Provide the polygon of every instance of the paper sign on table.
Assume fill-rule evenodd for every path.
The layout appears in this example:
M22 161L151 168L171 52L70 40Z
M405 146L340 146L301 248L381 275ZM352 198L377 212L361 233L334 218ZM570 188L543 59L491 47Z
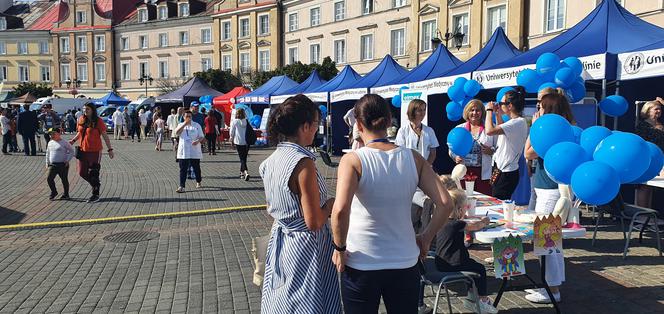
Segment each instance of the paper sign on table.
M524 255L523 243L521 237L517 236L515 237L510 234L508 237L500 239L495 239L492 247L493 251L495 274L496 278L503 278L526 274L523 253Z
M534 222L533 232L534 230L533 238L534 254L538 256L547 255L558 254L562 253L563 248L562 245L562 225L560 216L550 215L542 218L538 216Z

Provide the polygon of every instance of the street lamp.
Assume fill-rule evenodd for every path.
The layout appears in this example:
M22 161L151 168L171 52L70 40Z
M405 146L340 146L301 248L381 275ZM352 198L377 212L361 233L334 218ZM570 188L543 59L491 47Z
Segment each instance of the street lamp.
M65 83L68 89L69 89L69 93L75 97L78 93L77 88L79 88L81 84L81 80L80 80L76 78L74 80L70 80L70 79L65 80Z
M443 37L440 30L436 30L436 37L432 38L431 41L434 50L437 49L444 39L447 48L449 47L448 43L450 39L454 39L455 48L456 47L458 51L463 45L463 40L465 36L460 30L460 28L454 33L450 33L448 29Z
M143 76L139 78L140 85L144 85L145 83L145 97L148 98L148 84L151 85L153 84L154 79L149 75L143 75Z

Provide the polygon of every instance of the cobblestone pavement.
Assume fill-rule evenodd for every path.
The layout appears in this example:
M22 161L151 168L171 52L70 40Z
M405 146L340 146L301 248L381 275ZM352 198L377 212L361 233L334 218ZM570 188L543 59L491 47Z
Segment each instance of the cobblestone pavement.
M167 312L182 313L258 313L260 309L260 290L252 284L251 239L268 232L271 222L264 210L244 210L211 215L168 219L146 220L0 233L0 313L46 312L53 313L127 312L138 313ZM93 205L82 202L49 202L46 198L48 189L44 183L43 157L0 156L0 167L4 172L0 185L0 224L26 223L213 208L264 203L262 185L258 177L246 182L237 179L238 165L235 154L228 150L216 156L204 156L203 171L205 188L201 190L190 189L183 195L173 193L177 183L177 168L171 151L155 152L151 144L114 141L118 155L114 160L103 159L103 201ZM591 248L590 233L585 239L565 240L566 269L567 283L562 287L562 313L664 313L664 258L657 256L654 237L646 236L642 245L634 239L628 258L622 259L623 240L616 223L606 218L600 227L597 245ZM534 305L525 300L523 292L506 292L499 306L502 313L549 313L553 310L548 305ZM124 231L154 231L160 234L156 239L137 243L121 244L104 241L105 236ZM89 189L75 175L72 167L72 197L81 200L88 196ZM253 150L249 166L254 171L271 150ZM470 252L480 261L491 254L489 246L475 245ZM527 255L527 272L538 278L538 266L534 256ZM500 282L489 277L489 290L494 298ZM453 297L454 312L465 312L457 297ZM427 288L426 304L433 304L432 292ZM583 223L590 223L589 214L584 212ZM447 311L443 297L440 312ZM515 285L526 284L525 280L517 279Z

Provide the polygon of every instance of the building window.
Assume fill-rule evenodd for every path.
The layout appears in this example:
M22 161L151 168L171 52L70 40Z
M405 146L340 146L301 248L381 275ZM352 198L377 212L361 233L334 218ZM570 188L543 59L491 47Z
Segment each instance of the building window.
M60 80L63 82L72 80L71 79L70 64L61 64L60 67Z
M148 63L146 62L140 62L139 65L139 78L145 77L148 76Z
M493 7L488 9L488 24L486 38L490 38L494 31L499 27L506 28L506 6L504 5ZM463 41L466 41L467 36L465 36ZM467 32L463 32L464 34L468 34Z
M17 46L18 53L23 55L28 54L28 43L26 42L17 42L18 48Z
M46 66L42 65L40 67L40 73L41 81L44 82L50 82L51 80L50 74L51 70L50 66Z
M373 0L362 0L362 14L365 15L372 13L373 13L374 10L373 5Z
M77 39L77 52L87 52L87 37L85 36L78 36Z
M259 70L265 72L270 70L270 53L269 49L264 51L259 51Z
M181 60L180 61L180 77L185 78L189 77L189 60L187 59L183 59Z
M8 69L6 65L0 65L0 81L6 81L8 77Z
M138 22L147 22L148 20L148 13L147 9L139 9L137 10L138 18Z
M564 27L565 9L565 0L546 0L545 7L545 31L548 32L559 30Z
M168 17L168 7L166 6L160 6L158 9L158 19L162 20L166 20Z
M211 58L202 58L201 61L201 70L204 72L209 70L212 69L212 62Z
M189 34L187 31L183 31L179 33L180 43L180 45L188 45L189 43Z
M99 82L103 82L106 81L106 70L105 63L96 63L95 66L95 81Z
M120 44L121 50L125 50L123 51L129 50L129 39L126 37L122 37L120 41Z
M48 41L40 41L39 44L39 50L40 54L48 54L50 49L49 50L49 45Z
M158 69L159 73L158 72L159 78L168 78L169 73L168 72L168 62L166 61L159 61L158 65Z
M258 17L258 21L259 27L258 26L259 31L259 35L266 35L270 33L269 26L269 15L261 15Z
M437 21L433 20L431 21L427 21L422 23L421 32L421 51L429 51L432 49L432 45L431 40L433 37L435 33L436 27L436 22Z
M294 31L298 30L298 14L296 13L292 13L288 15L289 21L289 31Z
M222 58L222 70L231 70L232 68L232 56L230 55L223 55Z
M311 45L310 46L310 63L320 64L320 44L313 44Z
M96 51L101 52L105 51L105 36L103 35L97 35L99 36L95 36L95 47Z
M210 43L212 42L211 35L211 29L209 28L204 28L202 29L201 30L201 42L204 43Z
M372 33L367 35L363 35L360 37L361 45L361 60L369 60L373 59L373 37Z
M0 55L5 55L7 53L6 50L6 43L4 41L0 41Z
M320 24L320 8L318 7L314 8L311 8L310 11L310 26L316 26Z
M250 57L249 53L240 53L240 69L241 73L249 73L251 69L250 68Z
M6 30L7 28L7 23L5 18L4 17L0 17L0 30Z
M179 17L185 17L189 16L189 4L187 3L180 3L178 6Z
M159 47L168 47L168 34L166 33L163 33L159 34Z
M293 64L299 61L298 52L298 48L296 47L292 47L288 49L288 54L289 58L288 60L288 64Z
M26 64L19 64L18 67L18 77L20 82L28 82L29 80L29 66Z
M345 3L344 1L334 2L334 20L336 21L343 20L345 17Z
M239 29L240 31L239 36L240 38L249 37L250 35L250 29L249 18L243 18L239 20Z
M87 82L88 80L88 67L87 63L77 63L77 74L76 72L77 77L80 81Z
M335 40L334 43L334 59L335 63L339 64L347 62L346 61L346 52L345 41L346 40L343 39L339 40Z
M63 37L61 38L60 39L60 49L61 53L69 53L70 51L70 47L69 38L67 37Z
M86 23L87 18L86 17L86 11L76 11L76 23L78 24L82 23Z
M455 15L452 19L452 25L453 33L459 32L466 35L463 38L462 45L468 45L469 41L469 25L468 12L463 14ZM491 11L491 9L488 10Z
M143 35L139 36L139 48L143 49L147 49L148 47L148 37L146 35Z
M392 0L392 7L394 8L398 8L403 6L407 3L406 2L405 0Z
M230 40L231 38L231 22L227 21L223 22L222 23L222 40Z
M123 81L127 81L130 80L130 64L128 63L122 63L121 66L121 78Z
M391 31L391 35L390 54L393 56L401 56L405 55L405 29L396 29Z

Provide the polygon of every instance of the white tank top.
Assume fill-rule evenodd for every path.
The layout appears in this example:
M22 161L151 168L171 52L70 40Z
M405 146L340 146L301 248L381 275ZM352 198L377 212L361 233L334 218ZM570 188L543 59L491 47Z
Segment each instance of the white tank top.
M412 267L416 264L419 254L419 249L416 243L414 230L411 221L411 205L413 196L419 182L419 178L412 151L406 148L399 147L389 151L384 151L368 147L364 147L355 151L361 162L362 172L357 191L352 201L347 242L347 248L348 254L347 265L358 270L404 269Z

